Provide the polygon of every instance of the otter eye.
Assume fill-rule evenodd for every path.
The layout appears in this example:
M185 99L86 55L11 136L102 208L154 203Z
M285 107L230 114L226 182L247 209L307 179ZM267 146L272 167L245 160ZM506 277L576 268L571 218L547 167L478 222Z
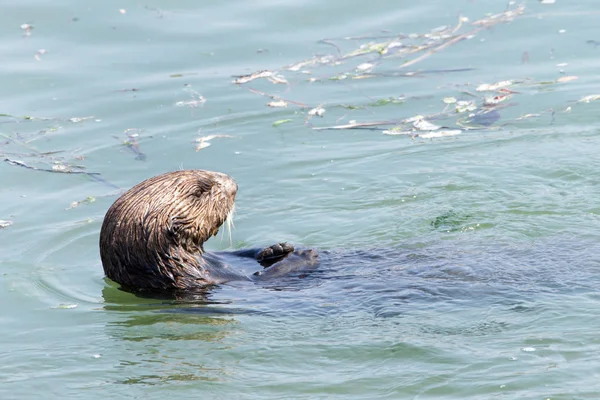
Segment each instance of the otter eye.
M208 180L198 180L194 188L193 192L196 196L200 197L204 195L210 191L213 185L213 182Z

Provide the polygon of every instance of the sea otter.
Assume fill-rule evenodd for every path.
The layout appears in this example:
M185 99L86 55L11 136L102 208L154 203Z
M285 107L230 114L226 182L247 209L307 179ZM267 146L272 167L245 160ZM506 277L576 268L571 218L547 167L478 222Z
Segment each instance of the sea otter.
M224 253L206 253L203 245L211 236L215 236L221 226L233 214L235 197L238 187L235 181L226 174L202 170L181 170L156 176L141 182L127 191L114 202L105 215L100 234L100 254L106 276L119 284L126 290L152 292L183 291L197 289L234 280L264 280L312 268L318 263L318 255L313 249L297 251L289 243L279 243L263 249L250 249ZM236 259L255 259L257 271L253 273L245 273L235 268Z

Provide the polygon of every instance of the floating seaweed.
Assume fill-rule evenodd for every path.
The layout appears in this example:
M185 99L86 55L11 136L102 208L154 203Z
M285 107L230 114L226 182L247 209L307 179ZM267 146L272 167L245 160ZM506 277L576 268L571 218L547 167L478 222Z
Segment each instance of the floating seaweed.
M63 150L41 151L36 148L36 141L41 138L49 138L54 133L63 128L59 125L45 127L46 128L28 133L13 132L9 135L0 132L0 159L9 165L34 171L61 174L68 174L84 176L111 188L121 190L117 186L105 180L100 173L87 171L86 167L79 162L85 158L78 154L78 150L67 151ZM31 123L48 121L54 124L62 122L73 124L81 123L95 117L50 118L46 117L20 116L5 113L0 114L0 118L5 118L14 123Z
M29 37L34 27L33 25L26 23L20 25L20 28L23 32L24 30L24 37Z
M118 137L113 135L114 138L122 142L123 146L128 150L135 155L135 160L142 161L146 161L146 155L140 151L140 147L138 139L140 135L141 130L136 128L128 128L122 133L127 137L123 140Z
M499 129L509 121L499 124L504 109L515 106L514 99L527 90L545 85L563 84L577 80L577 76L562 76L551 82L537 82L531 79L514 78L479 84L469 90L465 90L470 84L454 86L462 88L457 95L444 97L439 112L387 120L382 119L345 121L351 113L358 110L371 109L378 107L400 106L416 98L404 95L376 98L363 94L369 101L362 104L340 104L321 102L317 105L293 99L293 89L299 86L313 87L317 90L328 84L343 84L349 80L389 78L422 78L432 74L444 74L468 71L472 68L456 68L429 70L410 70L417 64L463 41L472 39L481 33L497 25L509 23L525 13L525 6L511 1L505 10L473 21L460 15L454 25L441 26L424 33L389 33L367 36L354 36L338 38L324 38L318 43L329 46L332 50L331 54L321 54L274 69L263 69L247 74L233 77L232 83L253 93L270 99L265 105L274 108L289 108L295 105L304 116L304 124L314 130L342 130L355 129L378 130L388 135L407 135L413 137L430 138L454 136L468 130L488 130ZM315 125L314 116L324 117L326 110L347 109L346 115L330 114L337 119L335 124L327 124L328 118L323 118L322 126ZM259 81L269 81L275 84L285 84L285 90L266 91ZM512 120L517 121L538 116L548 111L523 115ZM578 100L582 103L599 100L600 96L591 95ZM274 127L294 121L291 117L273 122ZM354 48L348 49L350 43Z
M13 221L5 220L0 220L0 229L6 228L12 225L13 223Z
M82 170L86 167L74 165L62 163L61 161L56 161L50 168L40 167L35 166L20 160L5 158L4 161L10 165L17 166L37 171L49 172L53 173L72 174L81 174L91 176L99 175L101 173L84 171Z
M185 85L184 90L186 92L190 95L191 99L187 100L177 101L174 106L180 107L184 107L197 108L202 106L207 101L206 98L196 91L197 90L192 89L191 85Z
M596 94L592 95L589 95L582 98L577 102L584 103L591 103L589 102L600 100L600 95Z
M76 208L83 204L88 204L92 203L96 201L96 197L90 196L89 196L84 199L79 201L72 202L69 207L64 210L69 210L75 208Z
M231 138L234 136L222 134L212 134L214 135L210 135L199 137L195 140L196 146L196 152L211 145L210 141L216 138Z
M262 70L263 71L258 71L252 74L234 77L233 84L244 84L252 81L256 79L266 78L270 81L275 84L288 84L288 82L283 76L279 75L272 71Z
M275 127L277 127L283 124L288 123L294 121L291 119L281 119L283 120L278 120L274 122L273 122L272 126Z
M45 49L40 49L34 54L34 58L38 61L41 61L41 56L46 54L47 52L47 50Z

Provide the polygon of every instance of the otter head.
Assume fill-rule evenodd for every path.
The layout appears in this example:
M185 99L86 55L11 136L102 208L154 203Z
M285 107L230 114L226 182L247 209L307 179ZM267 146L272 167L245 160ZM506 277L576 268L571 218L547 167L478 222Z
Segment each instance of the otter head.
M160 175L141 182L123 194L107 211L100 233L100 253L105 274L114 281L129 289L138 290L174 290L211 284L203 265L203 243L216 234L220 227L233 211L237 185L231 177L222 173L199 170L183 170Z

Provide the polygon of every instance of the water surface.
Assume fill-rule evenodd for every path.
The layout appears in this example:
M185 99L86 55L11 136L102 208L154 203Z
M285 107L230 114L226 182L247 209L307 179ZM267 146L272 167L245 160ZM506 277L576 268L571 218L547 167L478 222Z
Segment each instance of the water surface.
M599 257L600 196L598 103L594 96L600 94L598 8L593 0L547 4L526 0L523 14L437 51L408 68L400 65L416 56L381 60L376 53L350 60L341 65L294 71L282 68L315 56L338 54L330 39L345 53L397 33L421 35L455 27L461 15L469 18L460 32L468 32L470 23L520 5L493 1L330 1L228 1L207 5L191 1L143 2L7 1L0 16L1 83L0 92L0 150L0 168L0 219L13 223L0 230L1 398L32 398L42 393L55 398L131 398L198 397L203 398L598 399ZM238 283L224 285L188 302L137 298L104 279L97 243L102 217L119 192L150 176L182 168L202 168L230 173L240 185L234 231L206 245L217 251L287 241L322 251L320 269L304 279L285 280L262 286ZM458 135L426 139L418 129L410 135L385 135L381 132L417 115L432 116L447 108L443 98L480 103L489 94L511 96L473 131L456 124L469 113L429 118L429 122L462 132ZM232 78L262 70L276 71L290 83L276 84L263 79L236 86ZM367 79L338 78L366 62L385 75ZM373 129L311 130L353 122L395 121ZM481 93L477 86L510 80L509 92ZM256 91L308 106L266 107L273 99ZM307 119L311 107L323 106L324 116ZM220 134L201 149L196 139ZM66 168L93 175L59 173Z

